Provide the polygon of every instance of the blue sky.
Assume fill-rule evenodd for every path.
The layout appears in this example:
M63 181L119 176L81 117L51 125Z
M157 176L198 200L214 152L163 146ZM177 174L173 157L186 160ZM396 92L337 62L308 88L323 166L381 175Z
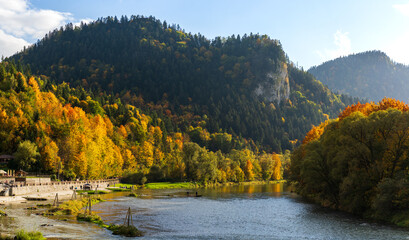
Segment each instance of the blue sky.
M395 61L409 65L409 0L390 1L380 0L347 0L339 1L317 0L296 0L292 1L260 0L245 1L239 0L208 0L204 1L180 0L74 0L67 1L52 0L0 0L0 56L8 56L43 37L45 33L69 22L91 21L100 17L128 15L152 15L161 20L165 20L170 24L175 23L188 32L200 33L211 39L217 36L229 36L233 34L255 33L266 34L273 38L280 40L285 51L293 62L297 63L305 69L340 56L371 50L380 50L385 52Z

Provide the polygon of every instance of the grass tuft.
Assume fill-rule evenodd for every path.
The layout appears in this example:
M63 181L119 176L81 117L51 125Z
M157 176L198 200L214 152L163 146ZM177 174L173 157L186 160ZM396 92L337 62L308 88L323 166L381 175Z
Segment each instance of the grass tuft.
M132 197L138 197L138 195L134 192L132 192L127 196Z
M0 210L0 217L3 217L4 215L4 217L8 215L4 212L5 211Z
M108 226L108 230L110 230L112 231L114 235L119 235L129 237L139 237L143 236L143 233L134 226L130 225L131 226L120 225L116 225L112 224Z
M45 236L44 238L41 232L27 232L23 230L20 230L16 235L14 239L19 240L46 240Z
M96 214L90 214L92 215L80 213L77 216L77 220L79 221L83 221L95 223L95 224L103 226L103 222L100 216Z
M52 207L52 204L48 203L50 204L38 204L35 206L40 207L48 208L46 207Z

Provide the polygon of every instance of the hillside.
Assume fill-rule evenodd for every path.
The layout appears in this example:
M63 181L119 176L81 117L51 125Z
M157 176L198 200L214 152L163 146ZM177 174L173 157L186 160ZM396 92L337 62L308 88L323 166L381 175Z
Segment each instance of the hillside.
M152 17L131 16L131 18L123 17L119 20L115 17L111 17L100 19L90 24L77 27L70 25L50 33L36 44L7 60L21 62L29 65L34 74L49 76L52 81L69 83L71 87L83 87L91 91L96 95L107 93L120 98L122 102L132 104L157 116L165 116L172 121L164 125L169 132L180 130L189 134L191 140L203 146L216 150L209 142L209 133L226 132L237 138L252 142L261 150L280 152L293 147L311 127L330 117L336 116L341 109L356 101L351 98L334 94L308 73L295 68L286 56L279 41L271 39L267 36L254 34L224 38L218 37L212 41L201 35L187 33L178 26L171 26Z
M331 89L349 95L368 99L372 101L379 101L385 97L398 99L404 101L408 101L409 97L409 67L392 61L385 53L378 51L367 51L369 52L360 53L339 58L324 63L318 66L312 67L307 71L314 75L320 81L326 85Z
M71 88L66 83L55 85L46 77L29 76L22 72L21 65L3 61L0 65L0 153L12 154L15 158L8 163L9 168L53 175L62 179L98 179L125 176L128 181L141 184L147 181L195 181L203 183L251 181L255 179L274 180L281 179L282 173L288 162L288 152L285 157L274 153L260 153L247 142L224 132L211 133L200 131L207 134L206 144L219 151L210 151L189 140L189 134L193 136L197 129L193 129L189 132L168 132L164 123L170 121L165 117L161 119L154 114L145 114L135 106L124 104L115 96L101 94L96 98L82 88Z

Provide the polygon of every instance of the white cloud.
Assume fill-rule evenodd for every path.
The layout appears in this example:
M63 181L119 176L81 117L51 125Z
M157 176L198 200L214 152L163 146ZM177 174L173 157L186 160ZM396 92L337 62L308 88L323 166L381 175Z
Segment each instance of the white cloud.
M392 41L387 43L382 50L393 60L396 62L406 64L404 65L409 65L409 32L407 31L402 30L398 36L394 37ZM409 3L406 3L402 4L396 4L392 5L393 8L400 13L406 17L409 17Z
M395 9L399 12L406 16L409 16L409 3L405 3L407 4L394 4L393 7Z
M322 51L316 51L316 52L320 57L322 61L325 61L337 58L337 57L349 55L351 52L351 41L348 35L350 33L338 30L333 36L334 38L334 42L335 48L333 49L325 49Z
M394 41L390 42L383 50L393 61L407 65L409 65L409 44L408 46L409 40L409 32L405 32L407 33L404 33L400 36L394 39Z
M42 38L45 34L73 20L72 13L59 12L54 10L36 9L30 5L29 0L0 0L0 55L8 56L15 53L16 51L21 49L16 49L17 46L22 46L27 45L28 42L34 42L38 39Z
M0 29L0 54L5 57L13 54L23 49L24 46L28 46L29 44L28 42L23 39L15 37L5 33L5 32Z
M84 18L86 19L82 19L77 22L73 23L74 26L79 26L82 24L80 23L88 24L93 21L95 20L88 18Z
M0 8L5 11L17 12L21 12L25 10L28 6L27 2L23 0L12 0L14 1L1 0L0 2L2 7Z

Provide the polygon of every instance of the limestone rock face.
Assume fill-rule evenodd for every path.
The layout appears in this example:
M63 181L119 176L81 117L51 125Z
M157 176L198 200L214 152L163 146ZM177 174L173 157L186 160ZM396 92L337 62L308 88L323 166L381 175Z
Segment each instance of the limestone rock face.
M260 100L268 103L275 102L279 103L283 100L287 100L290 94L290 90L288 74L287 67L286 63L280 63L281 67L275 72L269 72L267 73L264 81L260 82L256 88L255 87L254 93Z

